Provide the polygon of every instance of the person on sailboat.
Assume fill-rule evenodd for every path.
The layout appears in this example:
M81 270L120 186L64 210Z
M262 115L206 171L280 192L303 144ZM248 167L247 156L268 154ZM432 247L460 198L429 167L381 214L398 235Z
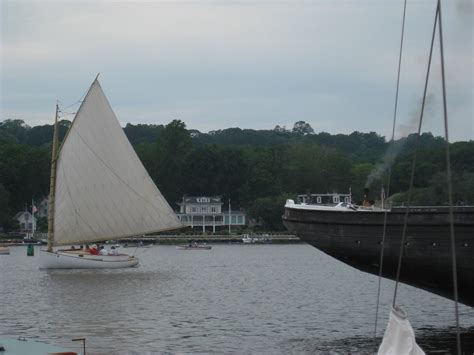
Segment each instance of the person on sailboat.
M111 249L108 254L113 256L117 256L118 254L118 252L116 248L114 247L116 246L112 246Z
M90 254L95 255L99 255L98 248L97 250L97 245L95 244L93 244L89 249Z
M108 252L106 248L102 245L100 248L99 254L102 255L108 255Z

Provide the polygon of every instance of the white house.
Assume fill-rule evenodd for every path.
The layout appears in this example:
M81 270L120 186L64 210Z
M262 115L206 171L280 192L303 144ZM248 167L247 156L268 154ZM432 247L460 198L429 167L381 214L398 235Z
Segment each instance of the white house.
M49 197L44 197L46 198L43 198L37 207L38 211L37 209L36 217L39 218L47 218L48 216L49 201Z
M182 201L177 203L181 207L177 215L183 224L193 227L197 226L202 227L203 234L206 230L206 227L212 227L212 231L215 232L217 227L241 227L246 225L246 214L241 211L222 210L223 203L220 196L215 196L211 197L203 196L195 197L183 196Z
M35 230L36 230L36 217L35 217L28 211L18 212L14 217L14 219L17 220L20 226L21 231L26 232L31 232Z

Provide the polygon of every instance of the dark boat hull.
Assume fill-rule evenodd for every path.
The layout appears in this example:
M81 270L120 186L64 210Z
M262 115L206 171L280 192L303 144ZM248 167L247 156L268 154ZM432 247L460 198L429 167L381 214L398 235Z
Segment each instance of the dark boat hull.
M385 212L342 210L322 210L298 208L286 205L283 220L285 226L302 240L312 245L327 254L362 271L378 275ZM404 252L400 276L401 282L423 289L448 298L453 298L452 264L449 219L449 209L445 207L422 207L420 208L411 208L409 213ZM474 207L455 207L454 218L459 301L467 305L474 306ZM395 208L387 214L386 234L384 246L383 277L395 280L400 250L400 245L406 208Z

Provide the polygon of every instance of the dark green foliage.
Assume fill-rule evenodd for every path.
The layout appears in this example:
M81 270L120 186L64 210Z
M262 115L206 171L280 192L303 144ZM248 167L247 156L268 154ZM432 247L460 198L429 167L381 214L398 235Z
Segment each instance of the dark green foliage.
M234 205L240 205L240 196L239 191L246 181L248 168L241 151L231 147L225 147L214 145L208 145L203 147L199 147L193 150L187 157L187 162L184 174L187 178L184 184L185 192L189 195L223 195L225 201L230 197Z
M304 121L298 121L297 123L296 121L292 130L292 133L299 135L304 135L302 136L314 134L314 132L313 128L309 124Z
M186 125L181 120L174 120L166 126L159 135L156 143L155 168L151 171L151 175L158 187L170 204L174 205L174 202L179 200L186 191L184 187L185 182L190 178L184 174L188 155L191 153L192 143L191 138L189 133L186 129Z
M445 171L434 175L427 186L413 189L410 205L427 205L434 206L439 205L444 206L448 206L447 180ZM474 173L467 172L459 173L454 172L452 176L453 188L453 204L458 205L470 205L474 204ZM406 205L408 200L408 192L398 194L393 200L397 204L402 204Z
M139 124L135 125L128 123L127 124L124 129L124 131L131 144L134 146L144 143L155 143L157 139L160 134L164 129L164 125L153 125Z
M368 133L354 132L349 135L322 133L315 134L310 126L302 121L296 123L292 131L277 126L272 130L257 130L233 128L204 133L194 130L187 130L183 121L175 120L166 125L127 125L124 130L148 172L173 209L184 195L221 195L225 205L230 198L233 209L245 209L249 217L260 228L271 230L283 229L281 217L285 200L297 194L334 192L347 193L351 187L353 198L356 202L362 200L364 186L369 185L374 199L382 184L387 188L387 174L391 170L390 194L395 202L406 203L416 139L416 134L396 141L390 147L384 138L373 132ZM7 230L15 227L11 217L33 199L38 200L49 193L52 125L30 127L20 120L7 120L0 123L0 226ZM442 138L426 133L419 137L412 204L447 204L446 171L446 143ZM474 204L474 141L450 143L454 191L453 198L455 204ZM59 126L61 140L71 123L63 119Z
M0 132L4 137L7 136L14 137L16 142L16 143L25 144L27 143L28 131L30 128L23 120L15 119L8 119L0 123Z
M47 218L43 217L44 218L38 218L37 220L37 224L36 229L38 232L45 233L48 231L48 223Z
M285 193L273 196L258 198L248 207L248 217L256 223L257 229L276 231L280 231L285 230L281 217L284 213L284 206L287 199L291 198L295 195L291 193Z
M289 132L283 132L272 130L258 130L234 128L229 128L229 129L213 131L206 133L198 133L194 130L194 141L196 145L217 144L243 146L247 145L258 146L265 146L286 143L295 139L294 135Z

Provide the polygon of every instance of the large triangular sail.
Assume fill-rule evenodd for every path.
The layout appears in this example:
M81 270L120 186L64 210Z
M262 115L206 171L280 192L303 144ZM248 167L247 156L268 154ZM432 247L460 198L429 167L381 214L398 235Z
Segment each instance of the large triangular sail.
M95 80L85 98L62 145L57 159L55 193L54 232L54 245L75 244L114 239L180 228L182 226L175 214L154 183L145 169L127 138L97 80Z

